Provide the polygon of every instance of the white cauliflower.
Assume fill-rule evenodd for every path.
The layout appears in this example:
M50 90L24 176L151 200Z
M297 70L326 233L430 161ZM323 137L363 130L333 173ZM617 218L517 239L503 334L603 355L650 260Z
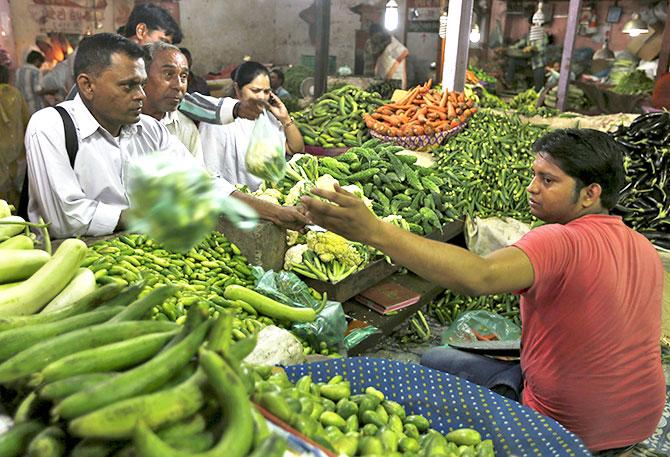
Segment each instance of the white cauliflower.
M257 199L268 202L273 204L280 205L279 200L275 197L268 195L264 193L262 193L256 196Z
M300 197L308 193L315 185L309 181L305 180L300 180L291 188L285 198L284 204L287 206L294 206L300 203Z
M366 197L362 188L356 184L351 184L346 186L342 186L342 189L347 191L351 193L362 200L367 208L372 212L372 201Z
M284 265L284 270L290 270L293 265L300 264L303 262L303 254L310 249L308 247L306 244L298 244L291 247L287 250L285 254Z
M293 246L302 242L304 242L305 236L299 232L297 231L291 230L287 230L287 238L286 236L288 246Z
M339 184L339 182L329 174L325 174L316 179L315 186L319 189L321 189L333 192L335 191L335 184Z

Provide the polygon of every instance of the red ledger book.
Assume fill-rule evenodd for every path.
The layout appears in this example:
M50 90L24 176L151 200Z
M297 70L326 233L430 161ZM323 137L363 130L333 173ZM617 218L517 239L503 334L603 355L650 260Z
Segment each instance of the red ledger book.
M357 301L382 314L388 314L412 305L418 302L420 298L420 294L415 291L397 283L388 281L390 282L382 282L362 292L355 297Z

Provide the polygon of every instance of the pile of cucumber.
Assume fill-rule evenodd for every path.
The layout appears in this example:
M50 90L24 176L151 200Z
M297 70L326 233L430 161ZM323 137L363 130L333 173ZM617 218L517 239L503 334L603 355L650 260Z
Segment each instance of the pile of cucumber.
M306 145L317 146L325 148L348 147L359 145L370 137L362 118L362 114L371 112L388 101L380 99L379 93L369 93L355 86L347 84L321 96L308 108L294 114L295 120L302 134Z
M0 355L0 381L5 407L13 414L14 426L0 437L0 455L7 457L27 455L31 457L88 456L159 456L224 455L235 457L251 455L281 456L286 443L270 437L265 423L252 408L247 386L253 386L253 373L240 363L255 347L255 337L232 343L232 314L225 313L215 320L209 319L207 307L196 305L190 309L184 326L169 322L142 320L154 305L174 293L174 286L161 286L139 299L140 288L109 284L54 313L2 318L0 338L7 346Z
M430 428L430 422L422 415L408 415L402 405L385 397L384 393L373 387L367 387L364 392L352 395L349 382L340 375L335 376L325 383L314 383L309 375L305 375L294 384L289 381L285 373L280 372L256 382L253 397L255 402L325 448L343 456L373 455L416 456L468 456L491 457L495 455L492 439L482 439L480 432L473 429L455 429L445 436Z

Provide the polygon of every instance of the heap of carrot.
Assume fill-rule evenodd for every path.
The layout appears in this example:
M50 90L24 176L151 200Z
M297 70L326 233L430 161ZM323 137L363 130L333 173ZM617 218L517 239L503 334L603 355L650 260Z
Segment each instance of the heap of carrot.
M401 99L395 102L381 106L371 114L364 114L363 118L368 128L384 135L393 136L406 136L429 135L449 130L458 126L477 111L472 100L465 97L463 93L446 90L442 93L435 89L431 88L432 79L424 84L414 87Z

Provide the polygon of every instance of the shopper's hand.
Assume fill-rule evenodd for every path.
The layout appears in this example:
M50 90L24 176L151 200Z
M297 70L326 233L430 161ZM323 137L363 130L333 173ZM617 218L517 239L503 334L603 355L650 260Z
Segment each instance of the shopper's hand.
M289 206L280 208L277 213L275 223L278 226L285 229L303 232L308 221L303 207L294 207Z
M268 105L264 102L259 101L257 100L247 99L245 100L241 100L235 105L234 112L235 116L245 119L253 120L257 119L264 110Z
M379 238L383 227L383 222L374 215L361 199L346 191L336 184L334 192L321 189L312 189L313 194L326 199L335 204L318 200L311 197L303 196L300 200L307 210L307 216L310 222L332 231L350 240L374 245Z
M290 122L290 116L287 109L279 97L275 94L271 92L270 95L270 100L269 104L268 109L283 126Z

